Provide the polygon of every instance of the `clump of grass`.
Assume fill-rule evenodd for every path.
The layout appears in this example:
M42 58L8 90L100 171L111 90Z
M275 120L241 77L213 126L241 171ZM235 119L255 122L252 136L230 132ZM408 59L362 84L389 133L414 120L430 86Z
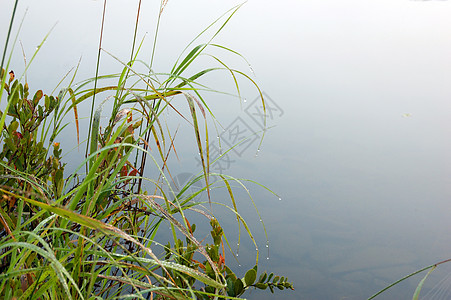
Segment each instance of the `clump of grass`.
M136 70L140 45L136 47L136 30L129 61L114 58L123 66L119 74L97 75L73 87L74 74L68 86L62 89L56 97L41 90L32 93L28 83L9 71L9 61L3 69L4 54L2 58L0 96L6 95L6 107L0 117L0 235L0 297L7 299L188 299L240 298L247 289L293 289L293 285L285 278L263 272L258 276L258 254L255 266L240 279L227 265L226 260L228 244L220 222L193 200L201 193L207 194L210 205L214 204L210 190L213 186L225 188L230 197L230 208L255 244L249 227L238 211L230 182L242 183L234 178L210 173L208 116L214 117L201 93L206 88L197 81L212 71L225 71L232 74L239 94L237 74L251 80L249 76L224 64L192 74L186 75L186 71L211 44L212 39L221 31L239 7L238 5L208 27L219 24L219 28L208 42L194 46L195 39L169 73L156 73L149 67L145 73ZM170 110L177 114L192 128L202 165L200 174L176 192L170 187L171 173L167 165L169 154L175 150L175 136L164 127L160 119L163 112ZM80 140L78 108L86 101L91 101L92 108L86 146L86 156L76 169L67 174L60 136L67 125L67 117L74 116L78 144ZM196 224L186 216L186 211L196 211L200 217L196 222L207 221L211 228L211 238L203 240L196 235ZM172 240L161 242L155 238L162 224L170 224ZM183 97L190 111L186 116L172 102L173 97ZM105 103L111 107L108 120L104 125L101 121ZM198 181L205 182L204 188L192 193L189 188ZM152 168L153 178L144 177L144 167ZM101 47L102 33L98 55L111 55ZM102 86L103 79L115 80L115 84ZM160 16L167 1L161 1ZM164 248L163 255L154 250L160 247ZM101 104L96 104L95 97L102 99ZM139 22L139 7L135 27ZM236 52L221 46L224 51Z

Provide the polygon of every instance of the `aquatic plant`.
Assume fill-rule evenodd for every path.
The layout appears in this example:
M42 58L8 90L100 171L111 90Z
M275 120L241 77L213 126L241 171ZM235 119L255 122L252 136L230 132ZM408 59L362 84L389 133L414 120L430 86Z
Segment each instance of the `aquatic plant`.
M29 83L9 71L9 61L3 66L15 12L15 5L2 59L0 99L6 94L6 108L0 112L0 297L6 299L146 299L235 299L251 288L275 290L293 289L293 285L285 278L264 272L258 275L258 251L255 265L240 278L227 265L227 250L235 257L218 219L214 217L195 200L202 192L208 196L207 205L215 205L210 192L211 188L225 188L232 204L226 206L235 214L238 224L244 227L250 239L256 244L249 226L238 211L231 182L244 187L241 181L229 176L213 174L208 170L210 165L208 116L214 117L202 95L202 90L213 90L200 84L198 79L213 71L225 71L232 74L239 95L237 74L256 83L243 72L231 68L218 59L220 66L201 70L191 75L186 75L186 70L209 47L218 47L233 54L237 52L225 47L212 44L212 40L224 27L240 6L235 7L208 26L220 25L208 42L193 46L195 38L168 73L157 73L152 70L153 54L146 72L137 72L139 45L135 51L136 28L129 61L123 62L99 46L99 55L111 55L122 67L119 74L99 75L99 58L95 77L74 85L75 71L66 87L61 89L56 97L41 90L31 93ZM175 135L165 128L160 119L164 111L174 111L192 128L202 166L199 174L177 191L171 188L171 173L167 165L169 154L175 150ZM74 120L78 145L84 145L80 140L78 108L91 99L91 113L86 141L86 156L76 169L67 174L63 153L65 144L60 135L67 127L69 117ZM201 218L194 221L199 224L206 220L211 228L211 240L196 236L196 224L185 215L187 211L196 212ZM155 238L163 224L170 224L171 241L160 241ZM189 115L182 114L173 102L175 96L184 97L189 110ZM107 124L102 124L101 116L107 103L110 108ZM200 181L204 183L203 188L193 192L188 188ZM152 169L153 178L145 177L146 162ZM162 14L166 1L161 1L159 19ZM95 101L96 97L104 98L100 104ZM159 247L163 250L161 255L154 250ZM140 23L138 7L136 26ZM112 80L115 84L101 85Z

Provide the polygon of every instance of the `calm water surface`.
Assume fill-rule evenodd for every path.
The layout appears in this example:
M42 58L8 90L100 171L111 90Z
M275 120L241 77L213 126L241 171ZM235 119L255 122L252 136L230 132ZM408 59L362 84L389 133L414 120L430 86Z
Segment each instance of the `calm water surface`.
M267 122L270 127L258 152L259 138L252 139L232 151L214 166L215 171L254 180L271 188L278 197L255 185L248 185L268 232L269 255L266 246L266 236L246 192L238 190L239 208L247 219L258 242L260 270L267 269L286 276L295 283L296 292L278 292L274 298L268 293L254 292L247 294L250 299L365 299L388 284L411 272L451 256L450 234L451 128L451 1L339 1L325 0L283 1L249 0L215 41L242 53L251 63L255 76L268 100ZM102 1L19 1L18 18L29 8L19 37L29 60L33 51L54 23L59 21L27 73L31 88L53 89L62 76L82 58L78 79L94 76ZM168 71L179 54L195 35L238 1L173 1L168 2L163 16L154 66L156 70ZM243 80L241 92L246 101L241 103L234 97L210 95L206 98L225 131L219 131L223 149L254 133L261 137L261 106L256 100L258 92ZM108 13L103 47L124 60L128 58L137 1L108 1ZM181 182L199 168L191 130L182 126L178 134L179 150L181 160L173 162L172 171ZM147 32L142 52L143 60L149 60L158 3L144 3L139 39ZM442 287L449 291L449 281L437 287L438 281L449 276L450 267L445 266L427 280L423 296L431 289L427 299L448 299L435 293ZM255 261L255 246L243 236L237 263L228 260L244 273ZM421 275L392 290L378 299L410 299ZM204 81L222 90L233 91L233 81L223 72ZM222 55L229 64L254 76L245 62L231 55L212 50L215 55ZM230 239L235 241L236 223L221 208L215 207L214 214L224 214L224 226L230 229ZM105 55L101 63L101 73L119 72L121 65ZM8 3L0 12L0 26L6 28L12 3ZM23 69L22 51L18 45L13 58L13 69ZM214 191L217 200L227 203L227 195L220 191ZM172 127L185 124L176 117L167 117ZM205 58L202 63L211 66L212 60Z

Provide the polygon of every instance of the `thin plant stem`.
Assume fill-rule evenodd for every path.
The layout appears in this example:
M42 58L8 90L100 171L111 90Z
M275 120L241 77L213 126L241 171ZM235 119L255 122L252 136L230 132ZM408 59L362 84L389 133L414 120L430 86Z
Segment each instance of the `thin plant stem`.
M97 56L96 71L94 83L94 91L91 106L90 117L90 121L88 129L88 137L85 155L86 158L88 156L88 152L90 148L90 141L89 137L93 134L98 134L96 133L92 133L92 128L93 116L95 101L97 84L98 80L98 76L100 63L100 60L102 45L104 26L104 24L106 9L107 0L104 0L103 12L102 17L101 28L99 42L98 54Z
M160 5L160 10L158 15L156 27L155 32L154 40L151 57L150 61L149 72L149 76L152 72L152 69L154 58L156 48L157 40L159 29L161 17L165 5L166 5L167 1L163 0L161 0ZM144 172L146 159L146 152L145 150L142 154L141 158L140 169L140 177L138 181L137 192L138 193L140 192L142 184L142 180ZM146 144L144 145L144 149L147 150L148 148L148 144L151 132L151 130L149 130L146 134L144 140L145 138ZM146 127L148 127L150 121L152 120L147 119L147 122ZM156 108L155 107L155 100L152 104L152 109Z
M3 50L2 60L0 66L0 70L3 69L3 66L6 55L7 48L11 32L15 16L16 9L18 4L18 0L16 0L14 6L13 11L11 15L10 25L9 26L7 36L5 43L4 52Z
M375 298L389 289L403 281L413 276L429 269L437 267L437 266L451 261L451 259L447 259L447 260L442 261L432 265L426 267L416 271L398 280L386 287L381 290L367 299L368 300L374 299Z

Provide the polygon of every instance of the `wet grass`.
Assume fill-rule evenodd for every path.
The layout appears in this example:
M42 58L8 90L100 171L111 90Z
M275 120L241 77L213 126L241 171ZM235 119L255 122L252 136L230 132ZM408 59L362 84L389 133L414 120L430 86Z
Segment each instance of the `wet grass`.
M250 288L269 289L293 289L285 277L258 271L259 252L254 266L241 279L227 266L229 258L236 256L218 220L210 214L207 208L216 202L211 193L212 188L223 188L229 197L226 208L234 213L238 226L256 246L251 229L238 211L233 185L247 190L242 181L235 178L210 172L211 159L209 154L210 122L219 126L202 93L216 90L203 85L198 81L212 72L222 72L233 79L238 97L240 93L239 83L242 79L251 81L265 102L259 88L250 76L229 66L219 57L214 57L218 65L191 73L199 56L212 47L237 55L234 50L212 43L215 36L222 31L241 5L233 8L209 25L207 29L217 28L205 44L197 42L208 33L204 30L186 48L169 72L153 71L154 53L148 64L143 64L139 58L141 44L137 39L140 17L140 0L134 22L136 26L129 59L122 60L102 48L103 18L108 12L104 5L95 76L74 85L76 70L64 79L65 85L55 96L40 90L30 92L27 81L10 70L10 59L17 43L9 36L15 16L14 8L2 58L0 99L7 102L0 118L0 235L0 297L6 299L230 299L239 298ZM176 115L191 129L201 163L199 174L177 190L172 189L172 174L167 161L177 150L177 132L170 132L162 118L164 111ZM62 137L69 129L68 122L74 122L78 147L85 147L85 156L75 170L67 170L64 153L67 146ZM99 75L100 58L103 54L114 58L121 67L117 74ZM211 226L211 237L196 236L196 223ZM154 239L162 226L170 227L171 240L161 241ZM161 1L153 49L155 54L160 19L167 1ZM90 119L79 118L79 108L89 106ZM89 122L89 131L85 137L80 130L80 122ZM206 204L195 200L201 193L207 196ZM200 182L203 187L194 191L189 188ZM187 211L196 213L196 218L187 218ZM183 113L180 104L190 109L188 113ZM150 171L153 177L145 177L145 170Z

